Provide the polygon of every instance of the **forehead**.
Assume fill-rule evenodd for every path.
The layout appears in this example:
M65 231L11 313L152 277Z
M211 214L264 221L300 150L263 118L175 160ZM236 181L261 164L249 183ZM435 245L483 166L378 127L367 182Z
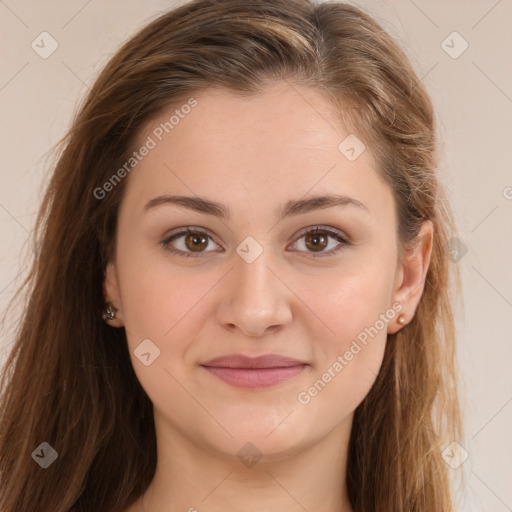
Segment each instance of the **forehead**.
M161 112L146 125L139 135L135 150L151 138L153 147L130 175L126 195L144 197L165 192L187 193L191 195L212 196L224 203L238 199L251 202L252 197L259 199L252 205L256 207L263 195L285 198L301 196L311 190L318 193L324 192L350 193L359 199L382 195L386 186L377 173L377 166L371 153L348 127L341 123L334 107L326 97L314 90L282 82L278 82L261 93L249 96L241 96L225 89L213 88L191 96Z

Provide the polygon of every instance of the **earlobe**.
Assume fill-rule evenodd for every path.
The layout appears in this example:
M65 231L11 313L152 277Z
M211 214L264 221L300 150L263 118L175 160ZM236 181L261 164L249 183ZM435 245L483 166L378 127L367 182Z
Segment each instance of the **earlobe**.
M388 323L387 334L394 334L410 322L410 318L404 310L401 303L402 308L399 313L397 313L395 317L392 321Z
M124 325L122 316L122 312L117 274L115 266L111 261L106 266L104 273L103 286L103 294L105 302L103 309L103 319L110 325L114 327L120 327Z
M432 252L434 231L432 222L426 219L423 223L419 233L412 245L407 248L401 262L393 300L402 303L402 310L393 323L390 323L388 327L388 333L393 334L405 325L410 322L414 315L424 290L425 281L429 266Z

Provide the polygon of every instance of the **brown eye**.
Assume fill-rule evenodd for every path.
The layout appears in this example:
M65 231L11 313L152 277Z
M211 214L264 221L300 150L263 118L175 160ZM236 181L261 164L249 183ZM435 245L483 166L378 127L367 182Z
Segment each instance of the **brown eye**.
M306 246L314 251L322 251L328 244L328 239L325 235L320 232L311 232L305 236L305 242Z
M211 238L206 232L199 230L195 230L188 228L172 235L161 242L161 243L166 250L174 254L185 257L198 256L212 252L212 250L206 250L211 242L214 245L216 245Z
M303 231L294 244L294 245L298 246L300 252L308 253L314 257L324 257L333 256L347 246L351 245L350 241L345 237L341 231L335 230L332 228L317 226L316 228Z
M212 252L218 252L222 250L205 231L195 230L188 228L172 235L161 242L164 248L168 251L179 256L188 257L200 256ZM340 231L329 228L325 228L317 227L304 232L294 244L303 246L301 252L310 253L311 256L320 257L333 255L340 251L343 247L351 245L351 242L343 236ZM215 245L217 245L217 249L207 250L210 242Z
M200 233L192 232L185 236L185 244L187 248L195 252L200 252L208 246L208 237L204 236Z

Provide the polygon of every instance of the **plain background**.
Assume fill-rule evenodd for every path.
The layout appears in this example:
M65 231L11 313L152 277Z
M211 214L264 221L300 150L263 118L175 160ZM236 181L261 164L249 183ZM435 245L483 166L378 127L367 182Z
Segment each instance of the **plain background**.
M462 471L467 487L459 491L458 510L468 512L512 511L512 375L511 371L512 262L512 61L511 0L449 1L404 0L373 2L354 2L374 15L405 49L435 103L442 154L440 173L449 193L455 213L464 255L458 262L463 278L465 313L459 308L457 316L462 393L465 406L466 438L458 441L470 455L460 468L450 470L455 481ZM32 250L27 241L51 169L50 150L66 132L78 103L87 92L96 75L117 48L140 27L163 11L184 2L157 0L136 1L132 0L52 0L41 2L34 0L0 0L0 102L1 118L0 155L0 309L2 313L25 274ZM57 41L58 49L45 60L30 46L42 32L48 32ZM4 362L12 339L5 327L0 342L0 365ZM465 47L465 40L469 46L460 56L452 58ZM443 47L451 47L449 56ZM33 411L44 415L50 411Z

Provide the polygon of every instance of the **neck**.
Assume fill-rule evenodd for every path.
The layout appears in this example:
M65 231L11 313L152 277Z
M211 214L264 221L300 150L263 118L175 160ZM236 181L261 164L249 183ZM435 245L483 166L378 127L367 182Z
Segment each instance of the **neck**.
M208 446L204 440L191 440L171 428L163 421L157 421L158 461L154 478L149 487L137 504L126 512L184 512L226 512L242 510L249 512L317 511L320 507L323 512L354 512L348 497L346 482L346 469L349 439L353 416L351 415L324 437L316 442L293 453L283 453L263 454L257 462L258 449L247 446L240 457L217 452L214 447ZM236 446L244 447L245 442L235 442Z

